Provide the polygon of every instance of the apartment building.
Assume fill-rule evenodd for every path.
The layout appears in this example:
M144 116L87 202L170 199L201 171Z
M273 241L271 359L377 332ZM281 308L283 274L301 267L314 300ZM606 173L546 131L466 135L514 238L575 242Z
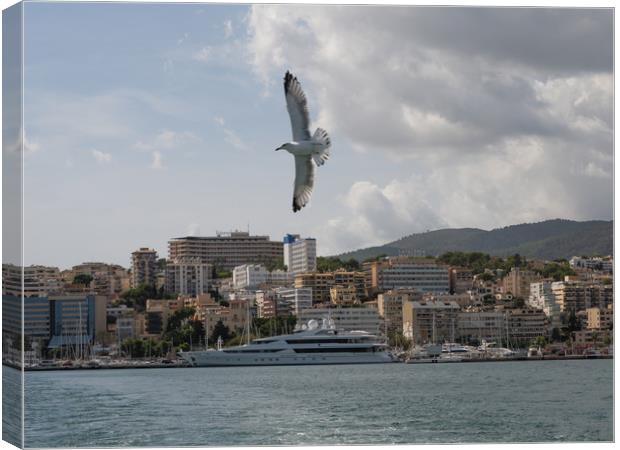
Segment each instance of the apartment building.
M352 272L340 270L333 272L315 272L295 274L294 288L308 288L312 290L312 299L313 303L330 302L331 298L330 289L335 286L353 286L355 290L357 298L361 299L365 297L365 274L362 272Z
M280 261L283 254L283 243L269 240L269 236L252 236L247 232L236 231L232 232L218 232L214 237L201 237L191 236L171 239L168 243L169 259L172 260L182 258L200 258L203 263L214 265L218 270L231 270L235 267L247 264L263 264L268 265Z
M462 294L472 289L474 277L473 278L473 273L470 269L459 267L452 267L449 269L450 289L450 294Z
M99 262L86 262L75 266L70 270L63 271L61 275L65 284L72 284L76 276L81 275L87 275L93 278L90 286L94 292L98 295L117 296L130 288L131 283L130 274L126 269L119 265L110 264Z
M403 334L410 339L416 344L452 342L456 339L456 331L458 315L460 308L458 304L454 301L424 300L422 301L407 301L403 303Z
M213 266L202 262L199 258L188 258L184 259L174 260L167 262L165 270L165 292L188 296L197 296L208 292L212 283L212 278Z
M505 315L503 311L486 311L479 309L462 311L457 314L457 339L462 342L473 343L480 343L483 341L501 343L506 334L506 328L504 319Z
M140 248L132 253L131 258L131 283L132 287L137 287L143 284L155 286L157 274L157 251L147 248Z
M562 312L574 311L575 312L585 310L589 308L597 307L603 309L607 308L608 305L613 304L613 285L590 284L578 281L561 281L552 283L551 288L555 297L555 301L559 305Z
M422 294L416 291L410 290L390 290L378 295L377 300L377 307L379 315L383 318L384 323L388 333L395 332L402 332L403 322L403 304L406 302L416 300L421 300Z
M595 308L590 308L586 309L587 319L587 329L601 329L608 330L612 327L613 323L613 306L611 303L607 308L603 309L597 307Z
M165 330L170 316L180 308L184 306L184 300L180 299L147 299L144 320L144 334L150 337L159 337Z
M287 305L290 314L297 316L299 316L303 309L308 309L312 307L312 290L309 288L277 288L275 291L276 295L283 303Z
M502 279L503 293L510 293L515 297L519 297L525 299L529 298L530 284L538 281L542 278L529 270L524 270L518 267L513 267L509 273Z
M224 306L216 302L209 295L202 295L197 297L185 299L185 306L195 307L196 311L195 320L199 320L204 323L207 334L209 335L219 321L220 321L233 332L240 333L247 328L248 320L251 320L252 316L250 309L249 301L240 299L230 300L228 306Z
M391 257L364 264L370 284L367 288L382 291L397 289L414 289L421 292L444 293L450 293L450 276L448 267L437 263L433 258L402 257Z
M24 297L41 297L46 296L50 293L62 290L62 281L58 267L34 265L23 267L11 264L2 264L2 285L3 295L14 295L20 297L22 296L22 271L23 273L23 293Z
M552 282L548 280L544 280L535 283L531 283L530 288L530 293L526 303L533 308L542 310L548 318L552 328L561 328L561 307L557 301L552 289Z
M256 264L247 264L238 266L233 269L233 285L234 289L240 289L253 290L267 286L288 286L292 285L294 279L292 274L286 271L278 270L268 271L264 265Z
M569 265L574 269L585 269L610 273L613 272L613 259L610 257L604 258L598 257L586 258L577 256L573 256L569 261Z
M345 286L341 285L336 285L331 287L330 288L330 300L333 305L340 306L351 306L355 304L361 303L357 296L357 288L353 285L349 285Z
M549 337L550 331L549 323L545 314L542 310L531 308L517 308L513 309L508 309L504 310L505 314L505 319L507 326L507 333L506 338L509 346L527 346L531 340L539 336Z
M287 234L283 240L284 263L287 267L288 271L294 274L306 272L311 272L316 271L316 240L313 238L302 238L298 235Z

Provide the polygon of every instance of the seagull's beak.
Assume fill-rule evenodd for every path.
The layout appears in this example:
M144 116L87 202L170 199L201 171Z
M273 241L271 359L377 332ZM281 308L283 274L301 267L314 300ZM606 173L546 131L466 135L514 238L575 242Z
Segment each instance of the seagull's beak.
M283 149L281 148L283 147L279 147L274 150L276 151Z

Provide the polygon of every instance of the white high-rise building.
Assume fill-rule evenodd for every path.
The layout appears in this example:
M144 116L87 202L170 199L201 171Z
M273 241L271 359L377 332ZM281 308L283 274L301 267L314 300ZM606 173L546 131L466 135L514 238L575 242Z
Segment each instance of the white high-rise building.
M294 279L294 275L282 270L274 270L269 272L265 266L257 264L249 264L235 267L233 270L233 285L234 289L246 289L251 290L256 289L265 284L272 286L288 286L293 284Z
M560 319L561 310L560 306L556 301L552 288L552 283L549 281L541 281L530 284L530 292L527 304L532 307L543 310L546 316L550 319L551 327L554 328L560 328L561 324L561 317Z
M312 288L279 288L275 290L277 298L288 304L291 315L299 316L302 310L312 308Z
M307 238L301 239L299 235L294 235L288 234L283 238L284 246L284 263L287 267L289 272L294 274L298 273L311 272L316 270L316 239L312 238Z
M233 287L236 289L251 289L256 288L262 284L266 283L269 273L265 266L257 264L243 264L245 265L238 266L233 269Z

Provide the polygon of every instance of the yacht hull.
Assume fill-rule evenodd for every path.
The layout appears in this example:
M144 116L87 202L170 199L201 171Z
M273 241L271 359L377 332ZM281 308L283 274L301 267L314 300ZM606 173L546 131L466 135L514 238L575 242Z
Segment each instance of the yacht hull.
M197 352L185 352L178 354L192 366L201 367L259 366L314 365L366 364L392 363L397 361L388 352L371 352L367 354L339 352L337 353L303 354L293 352L267 355L262 354L229 354L223 351L201 351Z

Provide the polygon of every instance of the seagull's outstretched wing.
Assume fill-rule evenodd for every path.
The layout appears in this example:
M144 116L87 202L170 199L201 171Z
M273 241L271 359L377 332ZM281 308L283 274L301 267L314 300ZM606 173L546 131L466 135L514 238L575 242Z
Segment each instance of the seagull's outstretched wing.
M306 205L310 199L312 194L314 181L314 165L310 156L295 156L295 177L293 199L293 211L296 212Z
M309 116L306 97L297 78L287 71L284 80L284 87L288 113L290 117L292 129L293 140L297 142L310 139L309 122Z

